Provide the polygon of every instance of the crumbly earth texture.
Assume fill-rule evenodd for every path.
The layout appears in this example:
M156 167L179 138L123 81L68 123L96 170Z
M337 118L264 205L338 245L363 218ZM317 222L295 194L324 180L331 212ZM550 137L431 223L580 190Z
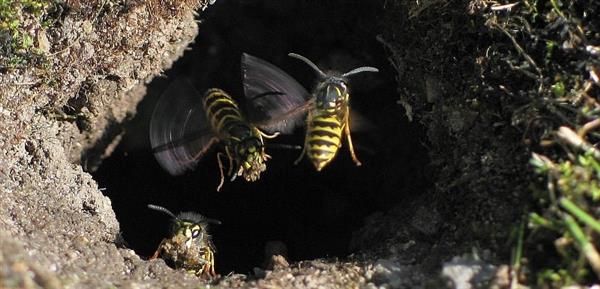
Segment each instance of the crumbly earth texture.
M34 44L35 53L43 54L43 61L31 61L26 65L11 67L3 61L0 79L0 288L83 288L138 287L142 286L159 287L161 283L180 288L195 288L197 280L185 273L171 270L162 261L144 262L131 250L120 248L119 226L108 198L104 196L93 179L82 167L91 168L110 152L123 132L120 125L134 114L136 105L145 93L145 83L172 63L195 36L197 29L192 12L200 3L190 1L167 5L153 1L130 2L126 5L117 5L111 1L67 1L48 8L52 23L40 25L41 18L21 16L22 26L33 30L27 32L38 37Z

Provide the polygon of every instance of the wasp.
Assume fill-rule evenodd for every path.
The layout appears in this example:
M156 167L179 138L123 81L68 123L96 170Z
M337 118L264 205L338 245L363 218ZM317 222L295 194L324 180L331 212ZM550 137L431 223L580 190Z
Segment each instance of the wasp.
M347 141L350 153L353 160L356 165L360 167L361 163L356 156L351 138L348 78L353 75L365 72L378 72L377 68L367 66L354 69L342 74L336 71L325 73L316 65L306 57L293 53L288 53L289 56L300 60L304 62L317 72L319 80L315 88L304 105L295 108L289 113L296 114L302 111L308 111L306 122L307 127L303 149L295 164L298 164L305 154L315 167L317 171L320 171L333 160L338 150L341 146L344 135Z
M257 181L266 167L265 163L270 157L265 151L264 138L273 138L282 133L289 133L299 124L297 120L281 119L282 115L305 102L303 88L290 76L275 66L259 58L244 53L241 58L242 74L247 107L245 114L236 101L226 92L217 88L208 89L204 95L200 95L189 81L178 80L173 82L165 92L157 104L150 123L150 141L156 158L163 168L173 175L178 175L194 168L212 146L218 143L222 149L216 154L221 177L217 190L219 191L224 182L223 158L228 159L228 174L232 182L238 175L249 181ZM263 96L278 95L277 99Z
M216 277L214 256L216 249L208 232L209 223L218 225L222 223L217 220L207 218L199 214L192 212L183 212L175 215L167 209L160 206L149 204L148 208L165 213L172 217L172 224L169 238L163 239L155 253L150 259L162 258L166 261L172 263L176 269L182 268L199 277Z

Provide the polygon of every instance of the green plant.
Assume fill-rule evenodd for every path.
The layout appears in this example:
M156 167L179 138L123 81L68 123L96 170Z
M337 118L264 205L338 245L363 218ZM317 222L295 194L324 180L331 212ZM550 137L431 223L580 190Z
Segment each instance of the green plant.
M534 153L530 162L538 174L545 176L547 195L537 199L541 208L540 213L534 212L530 213L529 218L530 227L537 229L552 230L556 235L555 248L564 261L556 268L547 268L538 273L537 281L554 287L577 283L583 283L595 274L595 278L600 278L600 255L597 249L600 244L598 237L600 230L600 163L598 159L600 152L584 140L581 135L566 127L561 127L556 134L558 142L562 143L568 151L567 158L556 162L545 156Z
M5 69L16 68L26 64L33 59L40 57L42 53L34 47L35 32L41 25L42 19L51 3L47 0L0 0L0 69Z

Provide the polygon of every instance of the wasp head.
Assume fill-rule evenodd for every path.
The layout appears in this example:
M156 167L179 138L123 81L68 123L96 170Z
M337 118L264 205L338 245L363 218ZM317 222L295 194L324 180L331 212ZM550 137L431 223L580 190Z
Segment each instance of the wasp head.
M333 109L337 107L342 100L347 101L348 95L348 87L345 79L337 76L331 76L322 81L318 83L316 90L316 102L317 108L324 109Z
M248 181L256 181L262 172L266 170L266 166L265 162L267 158L264 152L264 146L261 140L256 137L252 137L240 142L236 147L236 153L238 162L240 165L238 172L235 176L240 175L244 177Z
M220 224L221 222L217 220L207 218L199 214L192 212L183 212L175 215L166 208L150 204L149 203L148 208L162 212L171 216L172 218L172 223L170 235L182 241L188 249L193 242L203 242L208 235L207 230L209 224Z
M348 101L348 90L347 88L348 78L353 75L365 72L378 72L377 68L367 66L356 68L342 74L338 72L334 71L327 73L323 72L317 65L307 58L301 55L293 53L288 53L289 56L300 60L304 62L312 68L318 75L320 79L316 89L316 97L317 107L323 109L328 109L335 108L340 100Z
M195 244L203 247L206 246L207 240L211 238L208 234L208 228L209 224L220 224L220 221L209 219L199 214L192 212L182 212L172 219L171 234L172 238L177 240L177 243L182 244L188 249Z
M189 212L184 212L177 215L177 218L173 219L171 234L173 236L175 236L184 241L185 246L188 248L191 246L192 242L202 242L206 236L208 224L203 216L195 213Z

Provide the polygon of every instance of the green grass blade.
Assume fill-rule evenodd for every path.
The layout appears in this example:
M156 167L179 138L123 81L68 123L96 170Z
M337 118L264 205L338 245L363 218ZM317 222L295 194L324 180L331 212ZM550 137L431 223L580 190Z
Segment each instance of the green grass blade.
M559 201L560 205L567 211L574 216L583 223L589 226L596 232L600 233L600 223L595 218L584 211L580 208L574 203L568 199L563 197Z
M598 277L600 277L600 255L595 248L593 244L588 241L585 234L574 218L568 214L564 214L563 219L568 230L571 236L573 237L581 251L584 255L588 261L588 262Z

